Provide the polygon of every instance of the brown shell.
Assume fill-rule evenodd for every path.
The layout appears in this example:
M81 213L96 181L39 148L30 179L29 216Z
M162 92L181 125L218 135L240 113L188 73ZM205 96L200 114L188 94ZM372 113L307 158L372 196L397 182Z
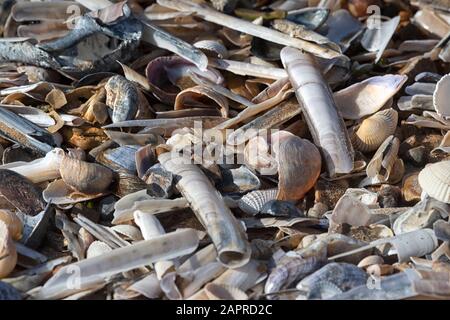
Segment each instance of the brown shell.
M14 269L16 265L17 261L17 254L15 246L7 226L3 221L0 221L0 279L8 276Z
M225 97L211 89L207 87L198 85L194 87L188 88L180 92L176 97L175 101L174 110L180 110L188 108L192 108L219 109L221 113L222 117L228 118L228 101Z
M284 137L280 143L278 157L278 169L279 179L277 199L279 200L296 201L302 198L315 184L320 174L321 168L321 156L318 149L312 143L307 140L292 135L288 137Z
M0 209L0 221L3 221L7 226L11 235L14 240L19 240L22 236L23 225L21 220L17 216L14 212L8 210L2 209Z
M62 161L60 170L61 176L65 183L76 190L83 193L92 194L102 193L107 190L113 180L113 172L109 169L98 164L83 161L65 156Z

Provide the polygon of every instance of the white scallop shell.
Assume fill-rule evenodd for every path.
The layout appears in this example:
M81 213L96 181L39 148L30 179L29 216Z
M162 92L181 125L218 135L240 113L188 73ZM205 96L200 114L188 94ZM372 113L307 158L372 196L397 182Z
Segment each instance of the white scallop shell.
M222 284L208 283L204 289L206 294L210 300L248 300L249 298L247 294L239 288Z
M436 88L433 94L433 104L436 111L439 115L446 117L450 117L450 103L449 105L450 97L450 74L447 74L438 81Z
M382 76L376 76L350 86L333 94L334 98L343 118L357 120L374 113L381 109L401 88L407 79L407 76L401 75L395 75L390 74Z
M87 251L86 256L88 258L99 256L108 252L112 251L112 248L105 243L101 241L94 241L89 247Z
M428 165L419 173L418 180L422 190L432 197L442 202L446 203L450 203L450 161L440 161L442 162L435 163Z
M386 138L395 133L398 120L398 113L393 109L387 109L378 112L362 121L357 130L352 134L351 139L353 144L356 149L362 152L368 152L375 151L384 142Z

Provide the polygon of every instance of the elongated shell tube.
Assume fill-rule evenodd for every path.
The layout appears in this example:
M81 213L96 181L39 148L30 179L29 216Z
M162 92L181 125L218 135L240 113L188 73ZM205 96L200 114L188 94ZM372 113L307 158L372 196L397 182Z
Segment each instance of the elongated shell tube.
M251 249L246 237L243 227L237 220L225 203L221 195L214 187L199 167L194 164L187 163L183 163L183 159L177 158L172 159L171 152L160 154L159 160L163 167L174 174L182 177L177 184L178 189L188 201L192 209L205 228L215 246L218 253L218 258L221 263L230 268L236 268L244 265L250 260Z
M326 163L330 176L334 176L338 174L351 172L353 168L353 162L354 152L345 125L336 105L331 91L328 85L324 79L317 65L313 56L290 47L284 47L280 54L282 62L288 73L292 86L295 91L297 99L303 108L305 117L312 136L316 145L320 147Z

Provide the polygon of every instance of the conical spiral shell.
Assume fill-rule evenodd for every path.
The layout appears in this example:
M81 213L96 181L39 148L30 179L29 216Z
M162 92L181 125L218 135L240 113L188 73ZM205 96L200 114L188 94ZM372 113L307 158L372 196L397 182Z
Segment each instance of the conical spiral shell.
M352 145L358 150L362 152L368 152L375 151L383 142L386 138L395 133L398 120L398 113L393 109L387 109L378 112L362 121L358 129L352 134Z
M446 203L450 203L450 161L442 161L437 163L431 164L427 166L419 173L418 180L422 190L432 197L442 202Z
M244 196L238 201L238 205L241 210L248 214L254 215L258 214L264 205L267 201L275 200L277 195L277 189L268 189L266 190L257 190L249 193Z

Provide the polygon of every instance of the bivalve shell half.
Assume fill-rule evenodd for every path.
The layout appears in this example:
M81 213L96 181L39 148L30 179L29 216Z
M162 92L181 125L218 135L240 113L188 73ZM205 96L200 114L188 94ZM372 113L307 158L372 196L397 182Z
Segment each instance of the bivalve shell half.
M198 48L204 52L207 56L223 59L227 58L228 56L228 50L223 44L221 40L201 40L194 43L194 46Z
M362 152L369 152L374 151L384 142L386 138L395 133L398 120L398 113L393 109L387 109L378 112L362 121L359 127L352 136L352 143L356 149Z
M239 288L221 284L209 283L204 288L206 294L210 300L248 300L249 298L247 294Z
M446 117L450 117L450 106L449 102L450 98L450 74L448 74L441 78L437 84L435 90L433 94L433 104L436 111L439 115Z
M9 275L14 269L16 265L17 261L17 253L15 245L11 237L10 231L8 229L7 225L2 221L0 221L0 279L5 277Z
M238 201L238 205L241 210L248 214L254 215L258 214L265 204L270 201L276 199L277 193L277 189L269 189L265 190L259 190L253 191L249 193L244 196Z
M87 251L86 256L88 258L92 258L109 252L112 251L111 247L108 246L105 242L99 241L94 241L89 247Z
M9 232L14 240L18 240L22 237L23 225L22 221L19 218L14 212L4 209L0 209L0 221L3 221L7 226L9 230Z
M431 164L427 166L419 173L418 180L422 190L432 197L436 199L445 203L450 203L450 161L442 161L440 162Z

